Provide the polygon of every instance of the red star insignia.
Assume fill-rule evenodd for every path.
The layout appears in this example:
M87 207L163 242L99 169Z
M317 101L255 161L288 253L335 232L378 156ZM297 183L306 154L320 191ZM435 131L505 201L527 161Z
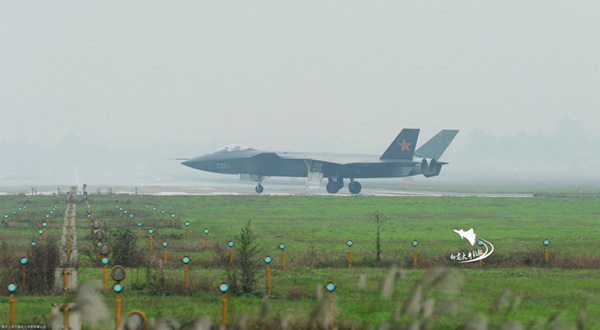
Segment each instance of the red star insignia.
M400 145L402 149L401 151L405 151L406 150L410 151L410 148L409 147L411 143L407 143L403 138L401 143L398 144Z

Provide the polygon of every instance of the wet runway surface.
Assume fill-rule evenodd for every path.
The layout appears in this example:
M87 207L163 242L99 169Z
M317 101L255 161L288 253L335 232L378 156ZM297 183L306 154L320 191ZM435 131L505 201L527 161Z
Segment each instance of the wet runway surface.
M188 185L138 186L138 194L143 195L170 196L193 195L260 195L255 193L253 184L207 183L201 183L195 186ZM472 192L450 191L451 188L447 191L421 190L414 188L408 190L401 187L375 187L363 186L360 196L380 196L403 197L415 196L432 197L472 197L495 198L522 198L535 197L530 193L508 193L486 192ZM327 193L324 186L311 186L278 184L268 185L263 184L264 188L263 196L283 196L304 195L327 196L353 196L346 187L342 189L336 194ZM15 194L30 194L29 188L23 187L5 187L0 189L0 195ZM113 194L134 194L134 187L113 187ZM46 195L56 194L56 188L48 186L39 188L37 194ZM108 186L99 186L100 193L106 194ZM89 192L93 194L97 193L98 187L93 187Z
M452 197L473 197L496 198L524 198L533 197L533 194L521 193L497 193L430 191L407 190L380 188L363 188L360 195L371 196L385 196L406 197L410 196L439 197L447 196ZM254 191L254 186L250 185L232 185L206 186L188 187L150 187L146 187L140 190L149 195L162 195L166 196L171 195L258 195ZM265 186L264 192L259 195L271 196L310 195L335 196L354 196L346 189L342 189L336 194L328 194L323 187L311 187L293 186L275 185L273 186Z

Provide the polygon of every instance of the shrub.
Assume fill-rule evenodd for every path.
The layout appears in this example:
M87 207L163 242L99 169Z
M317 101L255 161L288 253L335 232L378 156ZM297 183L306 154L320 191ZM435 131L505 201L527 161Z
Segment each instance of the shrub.
M60 262L59 255L59 248L55 240L47 239L33 251L28 257L29 261L27 265L27 283L26 291L31 294L41 295L51 293L54 288L55 280L54 273Z
M111 256L113 264L128 267L135 267L143 264L144 260L141 248L136 246L138 238L138 234L133 232L128 228L124 229L116 228L110 230L108 237L112 248Z

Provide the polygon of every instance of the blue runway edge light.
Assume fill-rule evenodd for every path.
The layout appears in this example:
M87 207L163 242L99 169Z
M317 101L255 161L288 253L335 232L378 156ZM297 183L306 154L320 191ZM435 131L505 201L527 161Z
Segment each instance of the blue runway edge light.
M9 283L7 287L7 288L10 293L14 293L15 292L17 288L16 284L12 283Z
M224 283L221 283L219 286L219 290L224 293L228 290L228 284Z
M418 241L416 240L415 239L412 243L413 246L416 247L418 246Z
M264 262L268 264L272 261L271 257L269 256L268 256L264 258Z
M550 242L548 239L545 239L543 242L544 245L547 246L551 243Z
M328 282L326 285L326 289L328 292L332 292L336 289L336 285L332 282Z

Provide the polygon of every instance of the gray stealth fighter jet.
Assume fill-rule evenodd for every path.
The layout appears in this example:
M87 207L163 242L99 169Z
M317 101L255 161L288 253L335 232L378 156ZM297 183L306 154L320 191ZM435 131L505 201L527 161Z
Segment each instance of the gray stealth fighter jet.
M459 130L443 130L415 151L419 129L403 129L381 156L353 156L322 154L312 154L285 152L266 152L238 145L228 145L212 153L186 160L181 164L196 169L211 172L226 174L239 174L242 179L259 182L254 190L258 193L262 193L264 189L261 184L264 179L272 176L293 177L306 177L308 182L320 182L324 176L328 179L326 189L328 193L336 193L344 186L343 179L349 179L348 189L353 194L359 194L362 187L356 178L387 178L413 176L422 174L426 177L438 176L442 167L448 163L438 161Z

